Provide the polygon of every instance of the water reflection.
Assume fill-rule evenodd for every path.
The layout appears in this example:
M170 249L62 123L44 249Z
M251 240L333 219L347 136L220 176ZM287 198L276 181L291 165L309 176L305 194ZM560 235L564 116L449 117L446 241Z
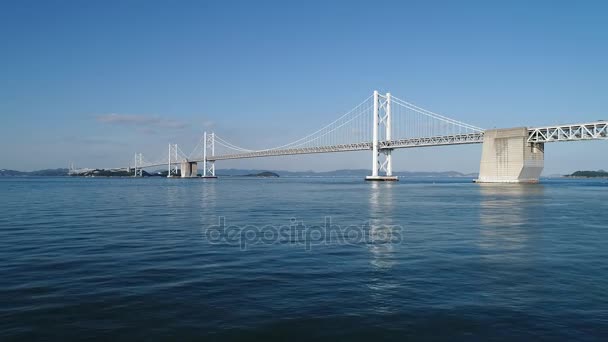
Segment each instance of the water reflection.
M395 207L393 196L396 186L391 182L383 183L375 182L371 182L369 192L369 233L370 239L366 246L367 246L371 256L370 263L375 271L367 283L371 300L373 311L385 314L393 312L397 309L392 306L394 296L393 292L400 285L392 273L392 269L396 262L395 249L395 243L400 243L400 241L391 241L391 237L401 233L394 230L396 222L394 221Z
M218 179L203 179L202 178L198 193L202 196L199 201L200 206L201 224L203 235L204 236L205 230L209 228L218 224L218 214L216 210L217 203L218 199L217 192L217 187Z
M479 213L480 223L480 234L478 242L478 247L492 252L486 256L499 255L498 251L507 251L516 252L529 246L530 233L534 230L530 223L542 221L542 202L544 198L544 187L540 184L479 184L480 200L480 209ZM517 255L512 252L512 256Z
M370 205L369 222L369 231L370 241L367 245L371 253L372 257L371 264L377 268L382 269L390 269L394 264L394 244L385 240L399 233L395 231L393 193L395 186L392 181L383 183L377 182L371 182L369 201Z
M187 210L188 205L188 201L190 201L188 187L183 184L185 180L168 178L162 181L167 183L165 187L166 189L166 206L167 212L172 214L167 216L168 229L178 229L179 225L182 221Z

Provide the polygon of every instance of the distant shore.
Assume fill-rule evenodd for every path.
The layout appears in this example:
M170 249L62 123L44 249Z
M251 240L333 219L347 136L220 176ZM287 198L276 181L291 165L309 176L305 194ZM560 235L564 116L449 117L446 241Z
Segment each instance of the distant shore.
M364 177L369 175L370 171L365 169L345 169L329 171L295 171L240 169L218 169L215 174L222 177ZM48 169L33 171L21 171L4 169L0 169L0 176L68 176L91 177L129 177L133 175L131 169L130 173L127 169L98 169L88 168L72 170L65 168ZM400 177L418 177L441 178L476 178L478 173L465 173L454 171L398 171L393 174ZM143 173L144 177L166 177L168 173L167 170L148 171L144 170Z
M277 171L246 169L221 169L216 171L217 175L223 177L365 177L370 171L362 169L349 169L329 171ZM126 169L84 169L72 170L65 168L47 169L32 171L21 171L5 169L0 169L0 177L25 177L29 176L44 177L133 177L133 172ZM464 173L453 171L441 171L437 172L429 171L400 171L393 174L400 177L457 178L475 178L479 175L476 173ZM608 172L603 170L596 171L577 171L571 174L565 175L551 175L542 178L608 178ZM147 171L143 170L143 177L167 177L168 170Z

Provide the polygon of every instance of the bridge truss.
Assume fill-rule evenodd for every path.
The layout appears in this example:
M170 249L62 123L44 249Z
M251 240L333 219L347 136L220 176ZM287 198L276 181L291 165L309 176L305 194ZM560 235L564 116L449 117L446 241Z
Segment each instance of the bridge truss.
M597 121L597 122L569 125L543 127L531 129L529 132L528 142L542 143L585 140L608 139L608 122L602 121Z

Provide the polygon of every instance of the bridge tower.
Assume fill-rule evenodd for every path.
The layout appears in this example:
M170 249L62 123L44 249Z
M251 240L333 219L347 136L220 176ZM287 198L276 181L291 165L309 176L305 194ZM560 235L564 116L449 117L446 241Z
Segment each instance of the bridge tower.
M371 181L398 181L397 177L392 175L392 148L385 146L390 146L390 142L392 138L391 98L391 94L387 92L384 96L379 94L377 90L373 92L373 115L372 138L372 175L364 179ZM384 147L380 148L380 140L387 142ZM379 131L382 124L384 132ZM379 174L384 171L384 175Z
M142 169L143 163L143 154L141 153L135 153L134 164L134 177L143 177L143 167Z
M177 144L169 144L168 165L168 171L167 178L172 178L177 176L178 172L178 166L177 162L178 156L178 148ZM175 161L175 163L172 162ZM183 169L182 172L183 174Z
M215 156L215 133L206 134L208 133L204 131L204 135L203 139L204 143L203 150L203 173L202 178L217 178L215 174L215 160L207 160L208 156Z

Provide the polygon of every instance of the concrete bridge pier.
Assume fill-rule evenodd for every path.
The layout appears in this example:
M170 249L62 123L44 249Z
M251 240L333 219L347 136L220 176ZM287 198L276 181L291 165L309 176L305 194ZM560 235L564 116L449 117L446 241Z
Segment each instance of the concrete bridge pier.
M193 162L183 161L180 168L181 172L181 178L186 178L197 177L198 168L196 162Z
M181 178L186 178L190 177L191 174L191 170L190 163L186 161L182 161L184 162L181 162L180 170Z
M528 128L514 128L510 129L503 129L485 130L481 158L479 177L475 182L482 183L538 183L541 174L544 167L544 143L532 143L528 142Z
M191 174L190 172L190 177L197 177L198 175L198 164L195 162L190 162L190 168Z

